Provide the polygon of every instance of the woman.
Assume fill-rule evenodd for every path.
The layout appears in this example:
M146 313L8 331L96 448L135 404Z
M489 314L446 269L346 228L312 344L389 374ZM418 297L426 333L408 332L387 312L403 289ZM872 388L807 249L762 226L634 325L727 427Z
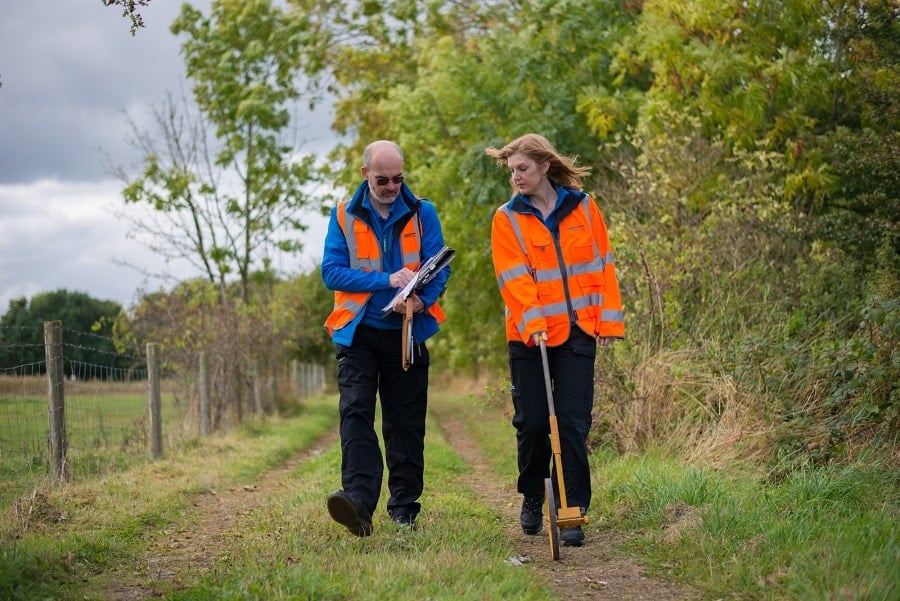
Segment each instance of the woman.
M567 505L587 511L592 497L587 445L594 391L594 363L597 345L607 346L611 340L624 337L624 320L611 249L604 220L595 200L581 191L582 181L590 169L576 166L573 158L561 156L543 136L531 133L514 140L499 150L490 146L485 152L510 170L514 196L497 210L492 221L491 248L495 273L506 308L506 325L519 473L517 487L523 498L520 522L525 534L536 534L541 531L544 482L553 470L548 407L539 342L545 339L560 439ZM565 546L581 546L585 538L581 526L560 530L560 538Z

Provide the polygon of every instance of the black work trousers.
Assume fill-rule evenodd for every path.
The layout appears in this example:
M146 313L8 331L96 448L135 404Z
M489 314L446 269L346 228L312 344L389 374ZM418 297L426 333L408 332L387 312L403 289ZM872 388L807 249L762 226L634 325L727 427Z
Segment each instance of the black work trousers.
M420 509L419 499L424 488L424 443L427 402L429 355L424 343L417 343L414 363L404 372L401 362L401 332L397 330L382 330L359 325L351 346L337 345L340 429L342 456L342 489L362 503L373 515L380 496L384 465L375 426L376 394L381 401L382 431L388 475L388 488L390 495L387 505L388 514L396 510L416 516Z
M597 344L595 339L573 324L571 337L563 344L556 347L547 347L549 370L559 434L567 505L588 508L591 500L591 484L588 460L587 437L591 427L594 392L594 366ZM520 342L509 342L508 347L514 414L512 422L516 429L519 476L517 486L519 492L528 496L544 497L544 479L552 475L554 489L559 500L558 479L553 461L550 434L549 413L541 354L538 346L527 346Z

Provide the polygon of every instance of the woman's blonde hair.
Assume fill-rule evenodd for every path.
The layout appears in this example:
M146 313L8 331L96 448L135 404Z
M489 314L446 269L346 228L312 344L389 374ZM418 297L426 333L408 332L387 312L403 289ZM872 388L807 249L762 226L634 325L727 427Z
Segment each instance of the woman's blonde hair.
M582 181L590 172L590 168L576 166L577 157L568 157L560 155L546 138L538 134L528 133L510 142L499 150L493 147L488 147L485 152L497 160L498 165L508 166L508 158L515 154L524 154L538 163L549 162L550 166L547 173L548 178L553 182L566 187L582 190Z

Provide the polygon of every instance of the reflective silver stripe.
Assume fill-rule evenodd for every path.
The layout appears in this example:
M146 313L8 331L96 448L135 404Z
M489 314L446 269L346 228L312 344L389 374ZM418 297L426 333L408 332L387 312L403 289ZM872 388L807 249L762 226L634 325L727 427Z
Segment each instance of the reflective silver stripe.
M412 252L404 253L402 257L403 263L404 265L419 264L421 260L421 256L420 252L421 246L421 234L419 220L416 214L412 216L414 228L418 243L418 249ZM401 251L402 249L402 242L401 244Z
M509 220L514 231L514 233L527 260L528 254L527 246L526 246L523 234L515 217L515 213L505 204L498 209L505 214Z
M569 311L565 300L560 302L547 304L540 307L531 309L523 313L523 318L516 326L520 333L525 333L525 323L533 319L540 317L551 317L568 315ZM593 306L600 306L602 303L602 295L593 293L576 298L572 300L572 306L575 311ZM616 321L615 316L618 315L618 322L623 320L623 311L602 311L604 321ZM606 315L612 316L607 320ZM508 309L506 309L507 316L509 314Z
M548 269L534 270L534 278L535 282L544 282L557 280L561 280L561 274L559 268L552 268Z
M595 255L595 258L590 261L573 264L567 268L567 273L571 276L581 275L596 272L602 272L605 266L605 261L600 257Z
M530 321L541 317L544 315L544 311L542 307L537 307L525 311L522 316L522 320L518 323L516 325L517 330L523 335L525 334L525 324ZM506 310L508 316L508 307Z
M520 276L525 275L530 275L530 271L527 266L523 264L520 264L512 268L501 272L498 278L498 286L502 289L505 283L515 279Z
M546 304L542 305L543 313L545 317L550 317L558 315L564 315L568 313L567 306L564 300L559 302Z
M364 306L364 304L357 303L351 299L347 299L347 300L340 304L335 303L334 310L345 309L349 311L355 316Z
M576 298L572 300L572 305L575 310L586 308L592 306L596 306L598 307L602 305L602 295L595 293L590 293Z
M586 215L592 233L592 219L588 204L590 202L594 200L588 195L585 195L582 201L582 207ZM594 254L595 257L599 257L600 255L599 247L598 247L596 239L591 235Z
M603 310L601 314L601 321L614 322L624 322L624 310Z
M544 315L544 311L542 307L536 307L523 312L523 321L526 322L542 317Z
M355 216L345 209L345 205L341 207L345 211L344 232L344 236L348 247L350 267L353 269L360 269L372 271L381 271L381 266L382 262L381 257L376 259L372 258L362 259L359 256L356 237L353 226L356 220Z

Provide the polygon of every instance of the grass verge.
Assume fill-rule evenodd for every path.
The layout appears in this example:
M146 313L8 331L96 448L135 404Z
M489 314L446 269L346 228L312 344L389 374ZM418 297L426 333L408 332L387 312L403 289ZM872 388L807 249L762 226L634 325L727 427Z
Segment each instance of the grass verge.
M120 472L59 487L38 489L29 499L21 499L5 509L0 527L0 599L81 599L85 581L139 555L148 537L188 518L191 496L243 483L300 451L334 427L337 409L332 398L309 400L301 415L294 419L251 422L232 434L195 441L163 460Z
M776 482L765 481L740 465L718 470L674 459L659 450L639 455L596 454L593 459L594 493L588 537L610 528L624 534L628 543L612 552L629 554L656 576L691 584L705 599L894 599L900 596L896 566L900 564L897 517L900 477L891 465L872 458L852 466L799 470ZM471 469L451 448L431 419L426 442L426 489L417 531L394 527L380 503L373 536L358 540L331 521L324 508L325 496L339 485L340 451L336 444L285 471L285 477L250 511L241 515L203 569L157 585L159 594L169 599L397 599L554 599L560 595L546 586L548 575L507 562L513 552L497 509L459 482ZM336 425L335 397L315 398L297 418L254 422L232 436L204 440L164 461L47 493L42 512L27 528L12 517L3 527L0 554L0 599L104 599L104 575L140 557L151 537L191 525L191 495L251 482L258 475L304 449ZM434 410L465 425L499 480L515 481L515 440L506 404L472 395L432 394Z
M741 464L715 469L671 457L659 449L648 453L620 455L600 450L592 459L594 492L587 534L610 528L629 535L625 549L654 576L680 581L698 589L704 598L828 600L851 599L886 601L900 598L900 472L884 457L862 457L854 465L798 470L778 482L768 481ZM467 419L470 434L476 438L500 478L515 478L515 445L509 409L503 401L473 395L446 400L455 416Z

